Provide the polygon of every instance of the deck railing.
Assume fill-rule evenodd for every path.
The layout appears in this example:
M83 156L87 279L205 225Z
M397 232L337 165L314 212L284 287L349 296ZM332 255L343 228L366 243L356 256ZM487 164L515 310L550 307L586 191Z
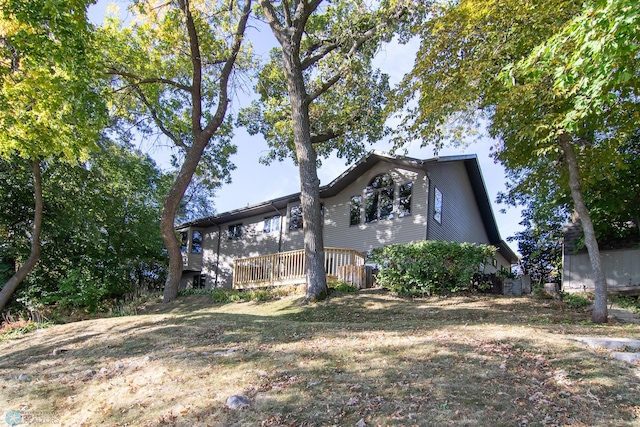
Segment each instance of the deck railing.
M251 287L272 286L305 283L305 264L304 249L261 256L234 260L233 288L239 289ZM330 248L325 248L325 269L328 279L337 279L339 268L346 265L353 265L360 266L365 264L365 256L361 253L352 249Z

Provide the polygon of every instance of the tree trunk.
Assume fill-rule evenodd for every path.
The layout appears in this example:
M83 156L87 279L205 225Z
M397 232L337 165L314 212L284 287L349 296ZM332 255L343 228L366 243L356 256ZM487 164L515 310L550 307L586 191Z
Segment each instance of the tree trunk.
M37 264L40 258L41 250L41 243L40 239L42 223L43 209L43 200L40 164L39 159L32 160L32 170L34 181L34 196L35 202L34 217L31 241L31 249L29 257L19 270L8 280L0 291L0 312L4 309L17 287L21 283Z
M195 141L186 154L185 159L175 180L164 201L160 227L161 227L162 236L169 255L169 261L168 272L163 294L163 303L168 303L172 301L177 297L183 269L183 263L180 242L176 234L175 227L175 216L181 200L185 193L196 169L203 152L208 142L202 138Z
M560 145L564 153L565 159L567 163L569 172L569 183L574 204L575 209L581 222L585 238L585 242L594 276L594 288L595 294L594 307L591 318L594 323L606 323L608 318L607 307L607 286L602 265L599 249L590 215L582 194L578 164L575 152L569 135L563 133L559 138Z
M306 274L306 290L305 301L317 300L326 294L327 288L324 261L324 248L322 230L323 223L321 209L319 186L319 180L317 174L317 156L311 141L309 115L309 109L306 90L300 62L298 48L290 43L283 43L282 49L283 62L290 100L294 140L299 171L301 190L301 205L303 216L303 224Z

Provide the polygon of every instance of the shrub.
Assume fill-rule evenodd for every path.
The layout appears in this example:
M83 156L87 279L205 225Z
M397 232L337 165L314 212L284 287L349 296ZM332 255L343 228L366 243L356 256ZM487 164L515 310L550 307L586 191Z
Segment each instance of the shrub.
M492 246L450 242L434 241L421 241L403 245L399 244L391 245L376 249L372 252L371 261L379 265L380 270L377 277L377 282L383 287L402 295L417 296L444 294L470 290L474 273L478 272L478 268L486 259L494 256L496 249Z
M585 307L591 304L591 300L585 296L577 294L567 293L562 293L562 299L565 303L571 307L578 308Z
M355 292L358 290L356 287L349 284L343 281L338 281L327 284L329 285L327 286L332 289L337 291L346 293Z

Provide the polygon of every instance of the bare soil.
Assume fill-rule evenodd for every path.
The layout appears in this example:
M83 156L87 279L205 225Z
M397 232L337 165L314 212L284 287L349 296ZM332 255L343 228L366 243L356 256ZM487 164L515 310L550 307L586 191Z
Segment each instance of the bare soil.
M406 300L379 290L369 290L351 294L335 294L325 301L305 307L297 297L259 303L213 304L207 296L186 296L169 305L152 304L136 316L97 319L49 327L0 344L0 424L14 410L28 423L71 426L530 426L640 426L640 368L614 360L606 350L588 349L572 337L603 336L640 339L640 324L613 321L606 325L593 325L584 310L572 309L555 300L482 296ZM244 395L252 401L247 408L232 410L224 406L230 395Z

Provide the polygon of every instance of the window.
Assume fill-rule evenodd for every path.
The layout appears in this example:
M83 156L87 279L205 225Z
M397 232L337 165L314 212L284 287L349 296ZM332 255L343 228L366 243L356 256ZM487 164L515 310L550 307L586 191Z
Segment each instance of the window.
M268 217L264 219L264 225L263 229L264 233L276 232L280 230L280 219L281 219L280 215L275 215L277 216Z
M357 225L361 223L361 216L362 196L359 195L351 197L350 210L350 225Z
M240 223L241 224L236 224L228 226L228 239L231 240L237 240L241 239L242 235L242 224Z
M188 231L182 231L180 232L181 252L185 253L187 252L188 236Z
M387 173L375 176L367 188L366 204L365 209L365 216L366 222L372 222L385 219L393 219L393 213L394 182Z
M202 232L198 230L194 230L192 234L191 251L191 253L195 253L198 254L202 252Z
M206 280L206 275L202 274L198 274L193 277L192 288L195 289L203 289L205 288Z
M403 217L411 215L411 203L412 189L413 183L407 183L399 187L398 217Z
M437 222L441 224L442 222L442 212L443 198L442 194L438 188L435 188L434 201L434 212L433 217Z
M294 205L289 208L289 230L294 230L303 228L303 221L302 210L301 205Z

